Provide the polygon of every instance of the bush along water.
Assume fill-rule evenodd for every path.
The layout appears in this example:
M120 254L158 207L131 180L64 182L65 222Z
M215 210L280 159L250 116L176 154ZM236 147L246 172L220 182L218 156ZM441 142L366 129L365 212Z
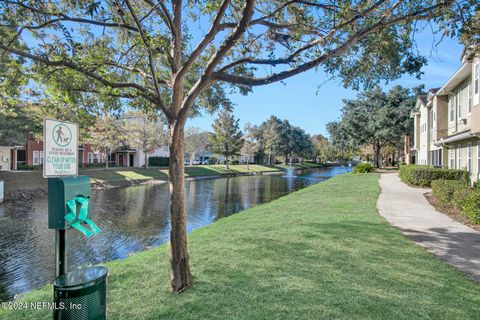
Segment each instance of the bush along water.
M374 168L372 164L368 162L358 164L353 170L354 175L355 174L360 173L367 173L372 172Z
M409 183L417 186L426 187L430 187L432 182L432 181L441 179L442 180L456 180L461 181L466 184L469 184L469 175L468 171L464 170L449 169L441 168L436 168L431 166L421 165L401 165L399 171L399 175L402 180Z

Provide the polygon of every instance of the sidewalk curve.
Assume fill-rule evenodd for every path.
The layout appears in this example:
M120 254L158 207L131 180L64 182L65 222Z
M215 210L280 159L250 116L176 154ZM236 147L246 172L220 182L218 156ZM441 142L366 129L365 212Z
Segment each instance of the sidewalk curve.
M453 220L446 215L439 212L430 204L424 196L428 189L414 188L404 184L396 174L382 174L380 180L381 192L377 204L380 215L409 238L436 255L446 262L469 274L474 279L480 282L480 232L479 232Z

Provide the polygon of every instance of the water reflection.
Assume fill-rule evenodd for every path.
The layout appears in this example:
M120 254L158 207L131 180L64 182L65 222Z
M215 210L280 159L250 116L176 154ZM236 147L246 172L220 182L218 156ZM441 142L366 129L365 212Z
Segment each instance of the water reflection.
M144 250L149 247L165 243L169 235L169 203L168 184L161 184L136 186L127 188L97 191L93 193L91 204L94 219L102 230L101 234L87 238L75 231L67 232L68 268L126 258L130 253ZM54 231L47 229L47 200L43 199L32 203L0 204L0 300L4 301L12 298L16 294L34 289L53 281L54 275ZM188 232L221 218L259 204L267 202L345 171L337 166L326 169L295 173L296 177L283 177L279 175L246 176L240 177L192 180L186 182L187 222Z

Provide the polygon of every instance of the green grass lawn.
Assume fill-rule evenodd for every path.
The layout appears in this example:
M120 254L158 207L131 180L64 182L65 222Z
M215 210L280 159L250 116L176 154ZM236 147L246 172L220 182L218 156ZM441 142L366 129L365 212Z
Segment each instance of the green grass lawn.
M168 253L166 245L133 255L125 260L106 263L110 271L108 312L111 319L479 319L480 285L405 238L400 232L386 223L377 213L376 202L379 193L378 174L351 175L347 174L301 190L267 204L261 205L221 220L190 233L189 240L194 286L181 295L173 294L169 291L169 278ZM0 319L51 319L51 311L31 311L0 312ZM25 301L51 301L53 289L49 286L25 295Z
M139 181L156 179L165 180L168 178L168 168L163 167L161 168L112 168L106 169L102 168L88 169L80 169L79 174L88 176L92 179L92 183L113 184L131 181ZM256 165L250 165L248 170L246 165L231 165L228 171L225 165L196 165L185 167L186 176L201 176L244 173L267 172L274 172L284 170L278 166ZM5 191L8 192L20 189L30 189L41 188L46 190L47 186L47 180L42 177L42 172L38 170L25 172L1 172L0 177L5 183Z

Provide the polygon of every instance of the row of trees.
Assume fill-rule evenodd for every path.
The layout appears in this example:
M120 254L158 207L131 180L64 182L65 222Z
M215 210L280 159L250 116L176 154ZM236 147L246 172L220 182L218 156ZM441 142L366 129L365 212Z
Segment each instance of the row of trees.
M109 156L112 152L123 146L141 150L144 154L146 166L148 167L148 155L158 148L167 144L167 133L165 123L160 116L153 113L147 114L135 111L130 111L123 114L115 113L105 109L99 114L89 114L82 117L71 109L69 114L61 114L40 104L33 104L28 107L18 106L0 110L0 139L2 144L23 144L28 134L40 137L42 130L42 118L51 117L80 123L81 133L80 138L82 143L89 143L93 148ZM286 163L290 162L293 157L297 157L324 162L337 159L334 147L329 143L329 152L325 152L324 147L318 143L320 137L326 141L324 137L317 135L311 137L301 128L291 125L288 120L281 120L276 117L272 116L257 127L247 123L242 132L239 126L239 119L235 119L232 113L227 110L222 110L212 126L213 134L194 127L186 128L184 138L185 152L189 157L191 165L198 152L209 151L223 157L228 168L230 158L242 155L247 158L247 167L254 157L260 159L267 158L267 163L274 164L279 157ZM109 164L108 158L104 165L108 168Z
M212 146L214 152L224 156L228 167L228 161L229 157L240 155L250 158L254 157L267 159L266 163L273 164L280 158L287 164L292 162L292 158L301 158L311 160L318 162L326 162L330 160L339 160L341 152L336 146L329 142L329 140L321 135L316 135L310 136L301 128L290 124L288 120L281 120L273 115L271 117L257 126L247 123L242 133L239 128L239 120L234 118L232 114L223 110L213 124L214 133L212 137Z
M381 155L384 148L400 150L403 147L404 135L413 135L413 122L410 118L410 112L415 107L415 103L418 96L424 93L424 86L408 89L400 86L396 86L387 92L378 87L359 93L356 99L347 100L343 100L344 105L342 111L341 119L336 122L327 123L327 130L330 135L332 143L339 150L347 154L353 150L358 149L363 146L371 146L374 153L374 162L377 167L381 167Z

